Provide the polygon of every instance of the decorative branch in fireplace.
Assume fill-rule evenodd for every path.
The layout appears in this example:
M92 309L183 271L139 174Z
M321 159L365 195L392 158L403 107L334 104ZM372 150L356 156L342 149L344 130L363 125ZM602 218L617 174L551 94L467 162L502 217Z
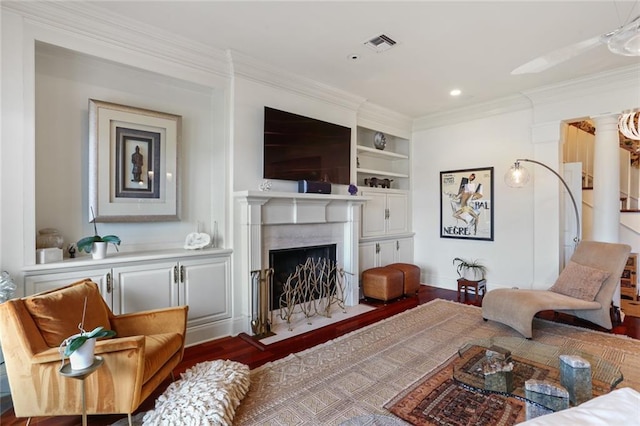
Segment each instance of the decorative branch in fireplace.
M330 318L332 305L336 305L345 313L345 272L342 268L338 269L335 262L324 258L308 258L305 263L297 266L294 273L289 276L283 287L283 291L280 300L280 318L287 321L288 327L292 330L291 320L294 314L302 312L310 325L312 316L320 315Z

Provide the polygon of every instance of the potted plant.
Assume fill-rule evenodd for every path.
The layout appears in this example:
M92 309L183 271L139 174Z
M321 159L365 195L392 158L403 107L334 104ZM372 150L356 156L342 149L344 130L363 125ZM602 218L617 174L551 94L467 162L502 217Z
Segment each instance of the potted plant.
M81 333L71 336L65 340L62 344L64 348L64 357L69 357L72 370L81 370L90 367L94 360L95 347L96 339L106 337L112 337L116 335L116 332L112 330L105 330L103 326L96 327L93 331L89 332L84 331L81 325Z
M98 235L95 217L92 211L94 230L94 235L82 238L76 244L77 249L92 254L93 259L102 259L106 257L106 254L108 243L112 243L118 251L117 245L120 245L121 241L120 238L114 235L100 236Z
M453 264L456 265L456 270L459 276L467 280L472 281L479 281L485 278L487 270L486 266L482 265L478 260L468 260L461 258L457 257L453 259Z

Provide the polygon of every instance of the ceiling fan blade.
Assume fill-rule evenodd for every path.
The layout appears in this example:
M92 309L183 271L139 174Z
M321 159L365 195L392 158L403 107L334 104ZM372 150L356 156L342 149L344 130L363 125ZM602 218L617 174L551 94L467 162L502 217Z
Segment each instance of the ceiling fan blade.
M543 71L581 54L602 44L606 44L607 39L610 37L610 33L603 36L599 36L570 45L556 50L535 59L515 69L511 73L511 75L525 74L530 73L537 73Z

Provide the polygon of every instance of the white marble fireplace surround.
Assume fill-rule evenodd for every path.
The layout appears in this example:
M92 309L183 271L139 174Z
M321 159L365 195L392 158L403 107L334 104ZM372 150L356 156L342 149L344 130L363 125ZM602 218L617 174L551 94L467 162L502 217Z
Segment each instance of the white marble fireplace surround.
M251 294L249 275L251 271L269 268L269 251L275 249L295 248L328 244L336 244L336 263L349 273L350 291L345 296L346 306L355 306L359 302L358 246L360 219L360 206L367 201L367 197L344 195L307 194L263 191L245 191L234 194L239 205L240 237L242 244L242 274L247 287L245 294L250 298Z

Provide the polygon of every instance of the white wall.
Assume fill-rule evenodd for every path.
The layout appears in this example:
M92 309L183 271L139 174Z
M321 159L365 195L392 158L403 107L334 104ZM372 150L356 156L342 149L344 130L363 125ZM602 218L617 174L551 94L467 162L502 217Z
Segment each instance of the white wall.
M214 221L224 225L224 209L212 210L212 199L224 199L224 169L210 167L217 157L225 156L225 141L214 128L213 105L219 102L221 95L210 88L119 64L45 44L38 44L36 48L36 87L35 184L36 230L51 227L59 229L67 244L94 233L88 210L88 121L88 99L94 99L174 114L182 116L182 133L179 149L178 180L182 205L180 221L148 223L98 223L99 234L117 234L122 240L121 251L144 250L161 247L182 247L186 235L200 227L200 232L213 233Z
M458 276L452 261L455 257L481 260L488 267L488 284L490 288L517 286L521 288L530 288L532 284L533 246L533 189L531 185L520 189L508 188L504 182L504 174L516 158L531 157L532 149L530 132L531 120L531 111L524 110L456 124L416 131L413 136L413 225L415 233L415 263L421 267L423 283L456 290ZM494 242L440 238L439 225L440 221L439 188L440 171L468 169L481 167L494 167Z
M35 241L37 229L51 226L59 228L68 243L93 232L89 220L86 184L88 169L88 99L92 98L183 115L182 158L180 176L183 181L183 221L170 223L132 224L99 224L100 233L116 233L123 239L123 250L181 247L187 233L195 230L197 222L201 222L203 230L210 232L214 221L218 222L219 246L231 247L228 214L229 181L227 170L229 159L229 78L225 73L228 67L226 56L184 40L158 40L132 32L140 29L117 23L101 27L87 15L64 14L57 5L14 3L15 8L52 8L62 13L37 15L1 8L2 32L2 109L0 187L2 198L0 202L0 266L11 274L19 286L18 297L22 292L22 267L35 264ZM69 2L65 9L83 6Z
M504 100L504 106L498 101L457 111L450 111L415 120L413 167L413 222L415 232L415 261L422 269L424 282L445 288L456 289L456 274L452 264L453 257L478 258L489 267L487 282L489 289L499 287L548 288L558 275L560 262L560 184L554 175L538 167L528 166L533 181L526 187L518 190L508 188L503 182L503 175L515 158L529 158L543 162L558 171L562 163L562 123L587 117L615 113L640 106L640 82L638 65L616 71L526 92L519 103L517 98ZM493 242L439 239L439 218L438 191L439 171L490 166L495 166L495 238ZM638 235L621 230L620 241L631 244L634 251L638 251ZM424 166L419 165L422 159L430 159ZM586 212L587 223L591 219Z
M305 95L245 78L236 77L234 89L234 141L233 148L234 154L233 187L234 191L249 190L259 190L258 186L263 180L263 153L264 107L266 106L325 121L352 128L352 140L356 139L356 107L345 106ZM273 191L282 191L297 192L297 182L271 180ZM332 185L332 193L347 194L346 185Z

